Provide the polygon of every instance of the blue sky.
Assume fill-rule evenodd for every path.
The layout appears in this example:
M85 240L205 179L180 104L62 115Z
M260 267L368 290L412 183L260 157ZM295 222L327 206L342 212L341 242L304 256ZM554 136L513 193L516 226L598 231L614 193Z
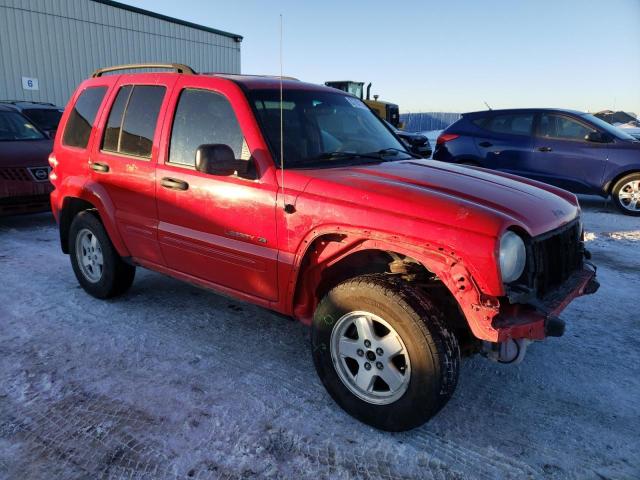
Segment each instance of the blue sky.
M347 79L373 82L372 93L399 104L402 112L435 111L467 111L484 109L484 100L494 108L525 107L560 107L591 111L614 108L640 113L640 0L552 0L360 1L226 0L121 0L126 3L167 15L243 35L242 52L242 73L277 74L279 70L279 13L284 17L284 73L314 83Z

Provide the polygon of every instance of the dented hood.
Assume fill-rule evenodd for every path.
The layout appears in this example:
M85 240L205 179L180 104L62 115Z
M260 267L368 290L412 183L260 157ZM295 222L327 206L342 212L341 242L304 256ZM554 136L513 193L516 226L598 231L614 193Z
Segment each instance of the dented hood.
M304 192L320 195L330 195L336 200L357 203L369 208L388 210L395 214L422 218L429 221L493 235L499 230L516 224L533 236L552 230L574 219L579 209L576 197L569 192L531 180L478 168L469 168L431 160L407 160L369 165L305 171L311 177Z

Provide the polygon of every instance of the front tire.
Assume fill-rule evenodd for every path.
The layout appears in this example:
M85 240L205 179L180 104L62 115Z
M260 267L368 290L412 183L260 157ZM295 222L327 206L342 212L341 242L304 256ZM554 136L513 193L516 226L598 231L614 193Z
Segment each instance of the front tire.
M69 238L69 250L72 267L78 281L86 292L97 298L104 299L114 297L127 291L132 284L135 276L135 267L124 262L115 249L97 215L90 211L85 211L78 214L71 223Z
M612 188L612 198L614 203L619 210L628 215L636 216L640 216L640 173L632 173L620 179Z
M437 413L447 403L457 385L460 354L457 339L446 327L443 314L429 298L397 277L386 275L366 275L348 280L335 287L323 298L315 313L312 326L312 342L314 365L325 387L336 402L352 416L376 428L388 431L404 431L420 426Z

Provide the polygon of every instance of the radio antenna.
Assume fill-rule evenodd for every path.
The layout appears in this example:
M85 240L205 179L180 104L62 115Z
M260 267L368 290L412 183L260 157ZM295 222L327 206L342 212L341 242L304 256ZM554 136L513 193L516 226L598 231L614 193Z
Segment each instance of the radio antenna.
M492 109L489 104L485 101L484 102L484 103L488 109L489 110L491 111Z
M284 134L283 129L284 125L283 118L283 17L280 13L280 31L279 54L280 66L279 89L279 97L280 101L279 105L280 113L280 159L281 181L281 185L283 201L283 208L286 212L285 186L284 179Z

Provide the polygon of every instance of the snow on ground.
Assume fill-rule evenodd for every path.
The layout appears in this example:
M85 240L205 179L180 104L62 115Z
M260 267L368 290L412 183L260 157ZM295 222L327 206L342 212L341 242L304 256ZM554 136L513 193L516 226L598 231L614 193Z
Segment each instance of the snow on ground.
M575 300L563 316L569 323L566 336L531 345L525 362L517 366L498 365L478 356L464 361L459 386L451 402L428 424L411 432L393 434L376 431L349 417L333 403L316 376L309 353L307 328L270 312L140 269L130 294L113 301L101 301L91 298L78 287L66 256L60 253L56 229L50 215L0 218L0 479L207 478L371 478L472 479L572 478L625 479L640 478L640 331L637 300L640 289L640 219L619 215L601 201L586 198L584 204L588 242L603 287L596 295Z

